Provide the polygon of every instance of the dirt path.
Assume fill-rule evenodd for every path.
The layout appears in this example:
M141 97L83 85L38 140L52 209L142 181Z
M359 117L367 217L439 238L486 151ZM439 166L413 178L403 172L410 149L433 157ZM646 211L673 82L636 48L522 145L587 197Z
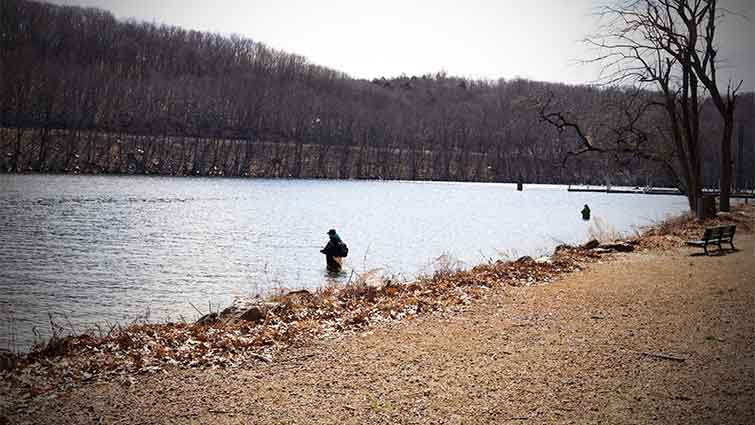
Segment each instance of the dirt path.
M37 400L26 409L28 416L11 418L11 422L68 423L286 423L738 423L755 423L755 367L753 337L755 333L755 237L745 234L737 240L740 251L719 257L690 256L692 249L625 255L544 286L508 289L476 304L462 316L436 316L380 327L365 334L317 343L291 352L289 358L266 365L254 365L245 370L179 371L138 378L134 384L93 384L56 399ZM665 351L668 359L651 355Z

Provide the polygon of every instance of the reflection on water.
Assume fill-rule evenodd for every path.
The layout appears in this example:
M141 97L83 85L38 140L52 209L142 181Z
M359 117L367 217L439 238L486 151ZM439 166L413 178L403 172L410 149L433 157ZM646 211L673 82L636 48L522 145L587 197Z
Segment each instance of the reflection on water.
M82 330L93 323L130 321L149 312L153 320L193 319L197 314L191 304L206 312L209 304L224 305L237 295L251 295L278 288L316 287L332 279L346 281L352 274L376 269L405 278L431 270L439 256L470 265L504 256L537 255L549 252L556 244L582 242L587 236L587 225L579 216L583 204L589 204L595 218L602 219L620 233L686 210L684 197L574 193L557 186L525 186L524 192L517 192L513 185L464 183L233 179L102 176L0 175L0 306L5 314L0 323L0 348L8 347L11 334L17 336L22 347L32 341L32 327L37 325L43 334L49 330L48 313L66 316L62 321ZM318 250L327 242L326 230L335 227L351 248L344 272L334 278L325 272L325 260Z

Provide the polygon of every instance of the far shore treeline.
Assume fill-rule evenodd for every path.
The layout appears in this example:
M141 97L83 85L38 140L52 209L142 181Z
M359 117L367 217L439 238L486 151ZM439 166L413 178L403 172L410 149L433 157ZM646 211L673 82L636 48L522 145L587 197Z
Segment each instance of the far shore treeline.
M623 119L630 90L529 81L522 79L483 81L448 76L444 72L360 81L338 71L311 63L301 56L278 51L250 39L206 33L141 22L119 21L106 11L17 0L0 0L0 172L27 172L131 173L316 178L366 178L479 181L523 181L537 183L585 183L672 186L676 183L659 164L628 156L586 155L563 160L580 144L572 134L561 133L541 119L542 104L555 99L553 106L578 118L597 140ZM737 103L734 138L736 187L752 187L755 176L754 130L755 98L746 92ZM707 185L715 186L719 180L720 122L710 102L704 102L703 178ZM642 125L650 129L660 128L665 117L660 112L644 114Z

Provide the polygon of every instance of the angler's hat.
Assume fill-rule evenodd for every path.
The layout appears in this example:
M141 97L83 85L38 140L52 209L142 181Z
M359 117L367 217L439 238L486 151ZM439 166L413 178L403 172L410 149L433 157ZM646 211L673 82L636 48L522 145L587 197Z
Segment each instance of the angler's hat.
M332 235L331 236L336 234L336 230L334 229L330 229L327 233L328 235Z

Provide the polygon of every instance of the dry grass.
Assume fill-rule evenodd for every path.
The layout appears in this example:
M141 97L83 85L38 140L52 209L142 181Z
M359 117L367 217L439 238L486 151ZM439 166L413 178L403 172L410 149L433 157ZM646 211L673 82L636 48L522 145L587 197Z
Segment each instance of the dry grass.
M384 281L371 304L369 289L355 289L340 296L338 288L327 288L322 295L300 291L278 301L289 306L282 310L300 313L325 300L374 308L398 308L413 299L438 302L438 314L413 314L414 319L375 324L376 315L366 315L370 330L349 335L346 329L333 339L313 341L280 355L271 364L253 364L238 369L196 370L178 368L158 374L129 374L123 381L97 382L55 394L44 394L45 387L32 380L13 384L25 392L21 403L3 412L11 423L211 423L215 424L270 423L418 424L565 423L753 423L753 310L753 235L742 235L739 253L717 257L690 257L691 250L677 249L614 256L610 262L565 276L553 284L514 289L510 284L528 284L530 276L547 277L570 264L568 258L555 258L550 266L530 261L490 263L456 275L425 277L434 283ZM474 296L462 315L443 310L442 298L459 291ZM564 254L582 256L580 252L566 247ZM680 361L652 356L661 352ZM502 287L488 289L486 281Z
M459 270L459 263L445 257L439 258L434 274L406 282L381 277L377 269L356 276L345 285L332 285L313 291L297 291L277 294L266 300L277 303L262 323L235 322L150 324L145 322L115 328L103 335L86 334L66 337L56 334L45 342L37 345L20 363L20 370L28 369L49 377L103 375L153 371L169 366L188 367L233 367L252 360L268 359L287 347L303 344L313 338L326 338L337 333L357 331L372 323L401 319L438 311L458 311L475 299L484 297L490 289L549 282L562 273L579 270L584 263L592 261L597 256L588 250L567 247L557 250L551 262L519 261L499 261L482 264L468 270ZM742 231L752 231L755 208L743 206L730 213L702 222L686 216L672 219L648 229L634 243L644 249L682 245L685 239L699 237L704 227L724 223L736 223ZM619 237L609 224L597 219L591 227L591 236L602 241L614 241Z
M24 375L47 383L41 386L52 390L60 385L68 386L93 379L121 379L135 373L156 373L167 367L190 368L231 368L255 361L271 361L279 352L293 346L301 346L314 339L326 339L339 334L359 331L372 324L409 318L436 312L460 312L474 300L487 296L493 289L547 282L561 274L581 269L584 263L592 261L595 255L576 247L558 250L551 262L519 261L500 261L481 265L468 270L459 271L449 267L440 267L433 275L406 282L380 277L377 270L362 274L345 285L331 285L312 292L304 290L275 295L266 300L272 306L261 323L217 320L209 323L173 323L161 324L135 323L127 327L113 329L106 335L83 335L58 337L37 346L20 361L16 376Z
M594 217L591 221L588 227L588 235L590 239L597 240L602 243L609 243L621 239L621 234L609 223L606 220L599 217Z
M635 239L641 249L669 248L683 246L685 241L701 238L706 227L728 224L737 224L737 232L752 232L755 227L755 205L740 205L733 208L730 213L718 213L716 217L703 220L698 220L691 214L671 218L646 229Z
M506 288L549 282L566 273L579 270L598 256L590 251L571 247L560 247L548 263L530 260L490 262L462 271L441 267L434 274L408 282L379 277L376 271L365 273L343 286L333 285L314 291L297 291L273 296L270 301L277 302L261 323L239 322L145 324L139 322L123 328L112 329L105 335L82 335L58 338L53 342L38 346L21 360L16 370L3 376L7 385L39 395L86 384L94 380L129 382L137 375L158 373L166 369L232 369L258 362L270 362L289 348L306 346L317 340L326 340L342 335L360 332L372 325L428 316L436 313L457 314L484 300L506 292ZM736 223L741 231L751 231L755 222L755 207L738 207L734 212L703 222L686 217L670 220L646 231L635 243L643 248L664 247L658 240L676 247L686 238L699 237L704 227L724 223Z

